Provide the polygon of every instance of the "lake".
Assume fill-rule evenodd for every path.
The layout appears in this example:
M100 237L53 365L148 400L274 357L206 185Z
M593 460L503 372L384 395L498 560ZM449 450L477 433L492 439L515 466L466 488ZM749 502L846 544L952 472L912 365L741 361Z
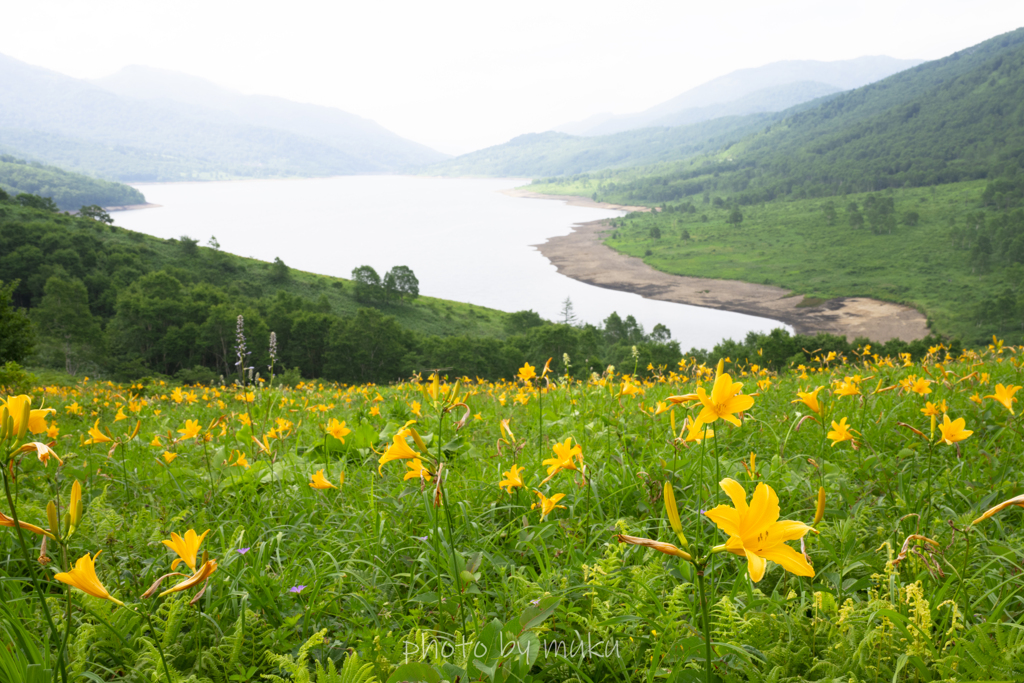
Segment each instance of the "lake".
M466 302L511 312L530 308L549 320L559 320L564 301L569 297L578 320L599 325L611 312L634 316L648 332L659 322L668 327L683 349L712 347L724 338L743 339L749 331L766 332L785 325L765 318L648 299L638 295L596 287L564 277L532 246L554 236L568 234L576 223L621 216L621 211L570 206L562 202L508 197L499 191L527 184L525 179L446 179L400 176L349 176L332 178L148 184L136 185L157 208L115 212L116 225L162 238L188 236L204 244L215 236L223 251L269 261L279 256L288 266L305 271L348 278L356 266L372 265L381 276L394 265L406 265L416 273L422 295Z

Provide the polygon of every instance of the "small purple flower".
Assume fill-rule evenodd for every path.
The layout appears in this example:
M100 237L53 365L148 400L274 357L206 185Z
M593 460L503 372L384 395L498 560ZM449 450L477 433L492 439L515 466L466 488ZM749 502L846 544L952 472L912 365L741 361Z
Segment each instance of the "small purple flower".
M531 603L532 605L537 606L539 605L540 599L535 599L537 600L532 600Z
M305 585L299 585L289 588L289 592L295 593L298 594L302 592L307 586Z
M425 536L420 537L414 536L413 538L422 542L427 542L429 537Z
M236 549L236 552L241 555L245 555L250 549L249 547L244 547L246 548L242 548Z

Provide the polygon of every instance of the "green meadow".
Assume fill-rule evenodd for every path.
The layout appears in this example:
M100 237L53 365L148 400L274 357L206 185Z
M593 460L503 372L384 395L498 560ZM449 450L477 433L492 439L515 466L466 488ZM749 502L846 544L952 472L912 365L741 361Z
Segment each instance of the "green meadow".
M9 392L0 413L4 495L0 510L0 681L127 681L152 683L482 681L850 681L1016 680L1023 676L1021 484L1016 477L1021 439L1020 398L1024 350L998 342L979 352L934 346L921 356L882 357L870 348L824 353L777 373L754 362L723 358L707 365L689 357L671 367L608 369L577 381L570 356L525 365L511 382L419 376L390 386L281 381L268 371L262 379L180 386L153 379L127 384L64 376Z

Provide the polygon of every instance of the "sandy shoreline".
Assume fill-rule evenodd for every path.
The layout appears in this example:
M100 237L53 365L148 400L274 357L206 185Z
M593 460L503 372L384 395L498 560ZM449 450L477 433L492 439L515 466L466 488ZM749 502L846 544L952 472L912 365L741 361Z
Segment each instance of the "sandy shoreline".
M833 299L817 306L797 308L804 298L782 288L738 281L709 279L674 275L656 270L638 258L624 255L602 244L603 234L612 228L603 220L575 225L570 235L551 238L536 248L564 275L596 286L639 294L646 298L730 311L772 319L788 324L799 334L813 334L823 332L845 336L849 341L862 336L876 342L884 342L894 338L910 341L929 335L925 316L913 308L862 297L845 297ZM650 209L595 202L587 198L537 194L522 190L504 191L510 196L562 200L574 205L630 211Z

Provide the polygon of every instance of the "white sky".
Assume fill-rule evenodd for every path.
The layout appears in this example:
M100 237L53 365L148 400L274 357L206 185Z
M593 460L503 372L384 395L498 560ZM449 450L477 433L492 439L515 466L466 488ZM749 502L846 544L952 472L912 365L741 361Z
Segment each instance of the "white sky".
M735 70L790 59L842 60L867 55L935 59L1024 25L1024 3L1019 0L864 0L842 4L825 0L728 0L719 2L620 0L417 1L205 0L3 0L0 4L0 53L72 76L90 78L104 76L133 63L194 74L242 92L276 95L299 101L334 106L374 120L401 135L448 153L462 153L602 112L625 113L643 110L704 82Z

